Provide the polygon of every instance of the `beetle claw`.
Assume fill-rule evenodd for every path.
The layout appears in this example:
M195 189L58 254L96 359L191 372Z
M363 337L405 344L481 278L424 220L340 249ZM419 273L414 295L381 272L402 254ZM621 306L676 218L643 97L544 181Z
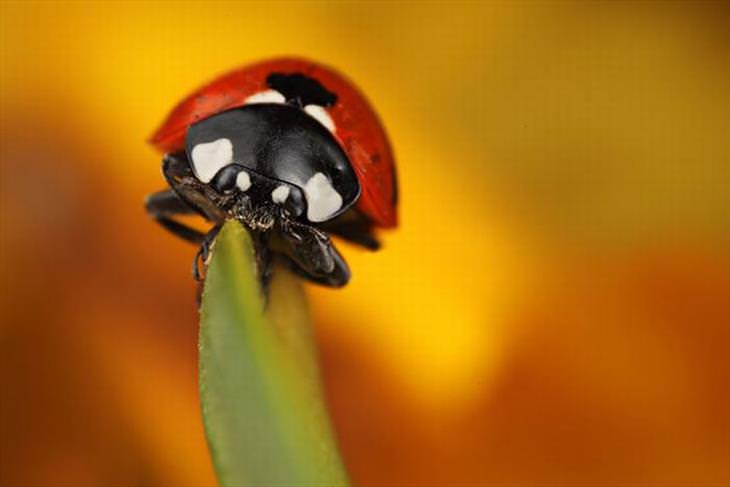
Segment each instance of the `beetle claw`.
M206 269L211 255L211 250L215 242L215 239L220 230L221 226L216 226L207 233L204 238L194 257L192 268L193 278L197 281L202 281L205 277L205 272L201 272L200 263L202 262L204 268Z

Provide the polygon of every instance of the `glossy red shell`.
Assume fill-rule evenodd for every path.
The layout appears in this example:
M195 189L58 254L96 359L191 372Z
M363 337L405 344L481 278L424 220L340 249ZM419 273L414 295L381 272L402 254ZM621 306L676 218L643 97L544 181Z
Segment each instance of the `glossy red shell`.
M327 110L336 127L335 135L349 158L358 178L362 191L356 207L379 227L395 227L397 223L396 206L397 187L393 155L385 132L377 116L365 98L351 82L330 68L306 60L291 58L279 58L247 66L224 75L211 82L186 98L174 108L160 128L150 138L149 142L162 152L177 152L183 150L187 129L191 124L226 110L243 105L246 98L258 92L268 89L266 78L273 72L287 74L300 73L317 80L326 88L337 95L337 102Z

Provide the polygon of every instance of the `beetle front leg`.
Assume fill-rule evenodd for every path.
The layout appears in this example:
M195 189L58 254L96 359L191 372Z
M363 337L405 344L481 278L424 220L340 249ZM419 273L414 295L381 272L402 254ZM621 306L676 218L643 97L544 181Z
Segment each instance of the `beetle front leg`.
M202 262L203 266L207 268L208 261L210 256L210 252L213 244L222 226L219 225L214 227L206 234L203 237L198 250L195 255L192 266L193 278L197 281L201 281L205 275L200 270L200 263Z
M196 244L200 244L204 238L203 233L184 224L172 218L178 215L189 214L194 212L173 190L166 190L157 192L147 196L145 200L145 208L148 213L157 223L170 232L186 241Z
M311 226L299 223L283 217L280 221L280 231L285 244L284 254L289 258L294 265L294 270L299 274L317 283L333 287L342 287L350 280L350 271L346 263L332 243L327 234Z
M323 224L322 228L330 234L340 237L351 243L356 244L369 250L375 251L380 248L380 243L373 234L372 224L357 216L343 215L343 217L339 218L332 222Z
M168 183L181 200L190 208L197 212L207 220L219 224L225 219L225 206L229 203L230 197L219 195L213 190L199 181L195 178L184 154L166 154L163 159L162 166L162 172Z

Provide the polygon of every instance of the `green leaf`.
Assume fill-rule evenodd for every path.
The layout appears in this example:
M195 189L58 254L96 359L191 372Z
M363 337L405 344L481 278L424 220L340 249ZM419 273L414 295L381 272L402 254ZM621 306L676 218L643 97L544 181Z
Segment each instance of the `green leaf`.
M259 288L253 244L248 232L236 221L228 221L217 238L208 270L202 298L199 352L200 393L207 439L220 484L225 486L347 486L348 479L336 446L322 394L306 299L298 280L282 269L275 269L267 306Z

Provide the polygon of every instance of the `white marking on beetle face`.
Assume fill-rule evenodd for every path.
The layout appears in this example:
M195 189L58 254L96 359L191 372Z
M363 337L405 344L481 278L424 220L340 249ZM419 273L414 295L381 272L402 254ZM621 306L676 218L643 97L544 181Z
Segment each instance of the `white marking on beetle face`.
M341 208L343 200L341 196L332 186L328 178L323 173L318 172L307 181L304 190L308 205L307 217L310 222L320 222L325 221L334 213Z
M242 171L237 174L236 179L236 184L239 189L244 192L248 190L251 186L251 182L249 174L244 171Z
M335 128L334 122L324 107L317 105L313 105L311 104L304 107L304 111L317 120L331 132L334 132Z
M205 183L210 182L217 172L222 168L232 163L233 159L233 146L231 141L226 138L221 138L208 143L200 143L193 147L191 154L194 171L199 180Z
M271 195L273 203L279 204L283 204L289 196L290 190L289 186L284 185L280 185L272 191Z
M284 104L286 101L284 95L277 91L272 89L256 93L252 95L245 99L244 104L254 104L271 103L275 103Z

